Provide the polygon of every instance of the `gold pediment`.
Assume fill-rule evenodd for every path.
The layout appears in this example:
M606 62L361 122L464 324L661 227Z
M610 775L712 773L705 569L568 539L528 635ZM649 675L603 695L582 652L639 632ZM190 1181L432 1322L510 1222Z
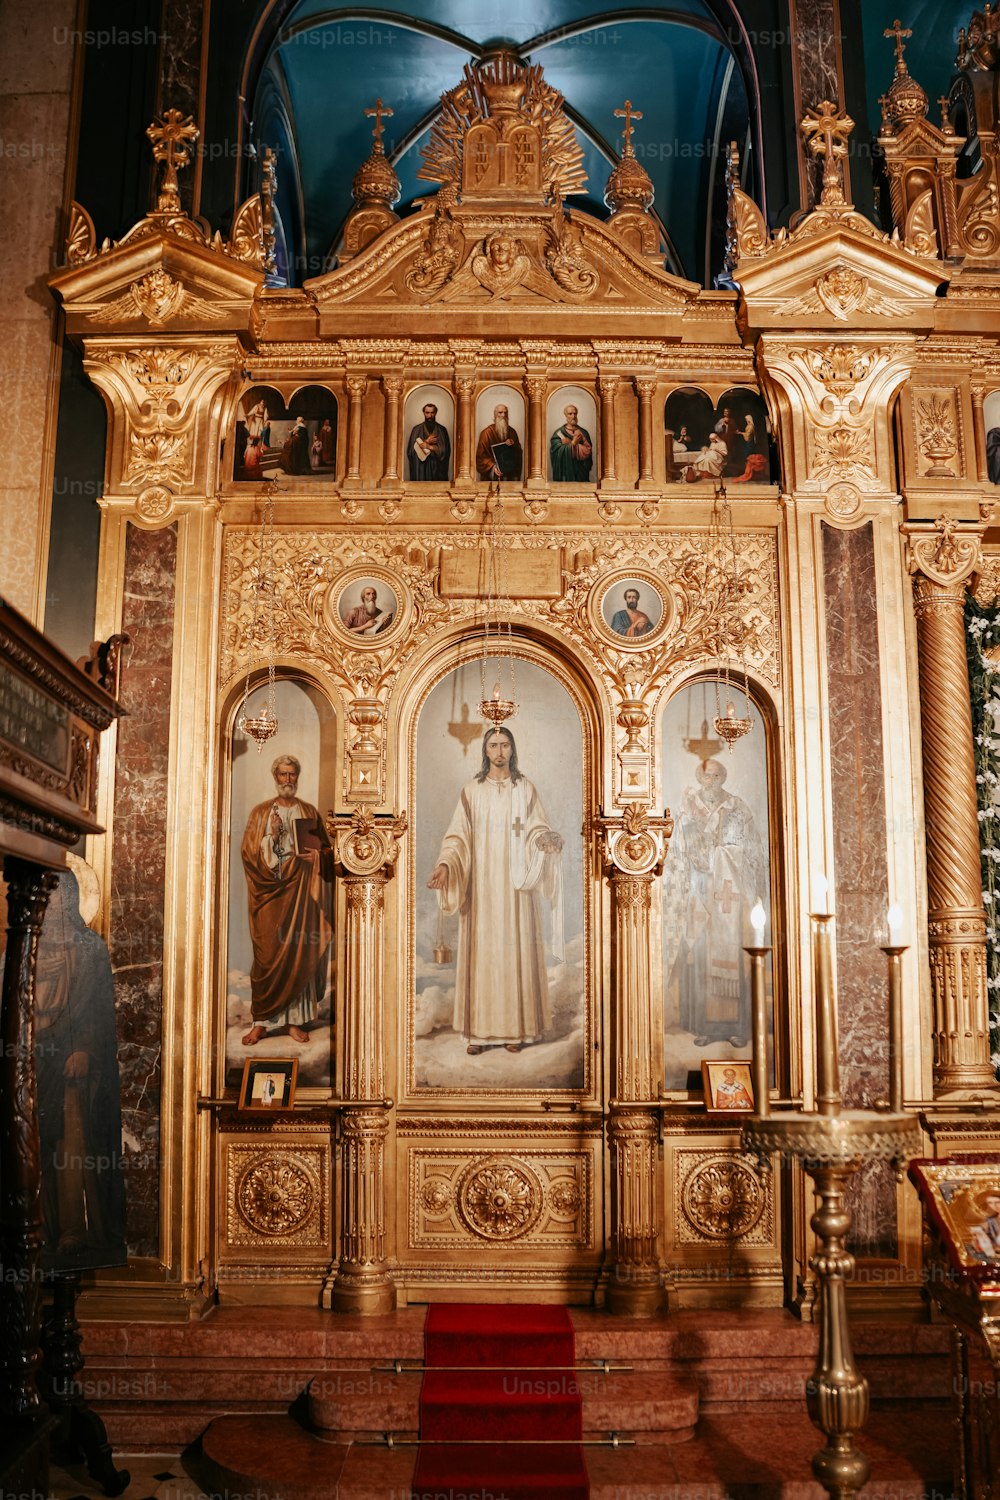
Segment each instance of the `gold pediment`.
M110 249L49 278L49 285L64 303L69 333L94 333L139 330L145 332L234 331L247 329L256 292L264 282L263 272L191 239L157 232Z
M933 326L939 287L950 279L951 271L943 262L917 257L893 242L874 238L849 227L837 226L826 231L788 240L757 259L741 261L738 272L745 322L750 328L787 326L792 319L799 328L842 326L846 329L883 327L928 328Z
M701 288L655 268L608 232L599 221L577 210L567 214L559 204L489 214L466 206L429 207L389 229L345 267L306 282L304 289L320 310L322 332L324 316L351 305L452 315L456 309L511 311L572 309L576 316L591 310L605 315L608 309L682 314L697 301Z

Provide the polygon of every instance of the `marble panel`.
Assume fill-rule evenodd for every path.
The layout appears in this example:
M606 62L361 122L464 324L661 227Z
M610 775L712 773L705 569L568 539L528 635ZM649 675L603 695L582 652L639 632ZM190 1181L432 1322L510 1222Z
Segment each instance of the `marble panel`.
M799 114L827 99L838 102L844 97L838 62L839 5L836 0L793 0L791 8L794 24L793 66L796 72ZM819 194L820 174L799 137L798 150L808 160L807 177L809 185L808 206L813 206Z
M159 1249L159 1159L165 824L170 716L177 530L146 531L129 525L125 556L122 627L132 640L120 696L130 713L119 722L114 815L112 915L109 945L115 982L122 1092L129 1247L132 1254L155 1256Z
M880 676L873 541L870 525L847 531L823 525L830 757L833 811L834 865L841 1086L847 1108L869 1108L888 1097L888 1004L885 960L876 943L875 926L889 907ZM893 1255L896 1247L895 1198L892 1174L887 1165L869 1164L852 1183L851 1205L855 1220L851 1246L859 1253Z
M193 117L200 128L199 101L202 50L203 0L164 0L162 12L164 43L160 51L160 74L158 94L161 109L176 108ZM190 169L180 174L179 189L182 205L186 212L193 212L194 173Z

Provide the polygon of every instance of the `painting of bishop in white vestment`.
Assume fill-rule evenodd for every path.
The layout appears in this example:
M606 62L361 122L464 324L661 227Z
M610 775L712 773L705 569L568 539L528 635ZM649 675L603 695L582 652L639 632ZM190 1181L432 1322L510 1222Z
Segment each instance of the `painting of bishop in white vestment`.
M445 722L439 711L453 684L431 695L421 721L420 744L431 743L435 720L442 743L427 779L428 812L418 820L417 886L432 899L418 905L418 971L415 1024L417 1085L496 1084L506 1087L580 1087L583 1082L584 994L582 895L581 780L568 767L582 768L579 717L564 690L541 669L518 664L518 698L538 698L530 715L525 701L517 718L499 726L479 726L473 740L469 715ZM550 701L557 694L575 744L559 762L552 756ZM457 794L448 805L440 761L455 761ZM479 698L478 669L466 670L468 692Z

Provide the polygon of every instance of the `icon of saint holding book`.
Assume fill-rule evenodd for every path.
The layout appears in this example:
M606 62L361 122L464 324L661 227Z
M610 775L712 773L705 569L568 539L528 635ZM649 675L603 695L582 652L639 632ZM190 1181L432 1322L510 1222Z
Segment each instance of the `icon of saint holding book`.
M255 1045L271 1031L283 1028L299 1044L308 1041L308 1025L316 1019L326 986L327 955L332 937L330 887L325 877L323 856L328 846L317 808L297 797L301 764L295 756L281 755L272 764L276 795L252 808L240 850L248 887L248 914L254 960L250 971L253 1025L242 1039L245 1046Z

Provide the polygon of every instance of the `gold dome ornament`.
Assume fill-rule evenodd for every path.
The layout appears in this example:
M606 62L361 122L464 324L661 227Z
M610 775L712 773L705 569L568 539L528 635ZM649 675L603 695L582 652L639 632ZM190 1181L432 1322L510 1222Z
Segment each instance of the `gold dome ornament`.
M615 213L631 208L646 212L652 205L654 198L654 189L648 173L635 157L631 139L634 120L640 120L644 117L640 111L633 109L630 100L626 99L623 108L614 110L615 116L624 120L621 158L609 177L604 196L605 204Z
M912 121L925 118L928 106L928 96L919 83L909 73L904 58L904 39L912 37L912 30L902 28L897 18L891 28L884 29L884 37L895 37L896 66L894 78L888 90L883 107L884 114L893 126L902 126Z
M358 207L382 204L390 209L399 201L401 194L401 184L399 178L385 154L382 138L384 129L383 120L392 117L394 111L383 104L381 98L377 98L374 107L365 109L364 114L375 119L372 151L356 172L352 185L352 194Z

